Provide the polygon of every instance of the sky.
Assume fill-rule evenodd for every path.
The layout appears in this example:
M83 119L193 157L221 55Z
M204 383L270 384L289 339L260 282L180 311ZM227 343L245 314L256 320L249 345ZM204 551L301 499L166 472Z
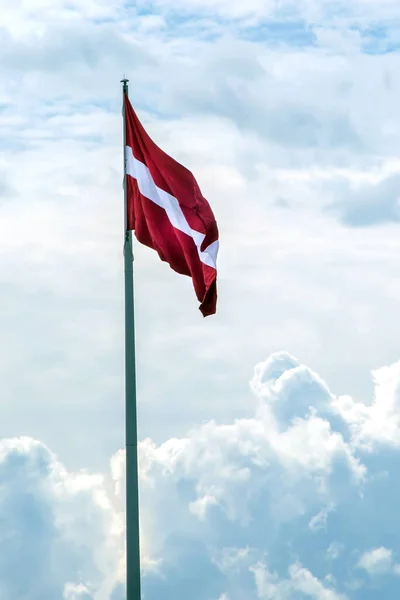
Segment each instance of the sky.
M0 0L0 380L0 597L9 600L124 600L124 469L123 226L121 77L128 76L131 103L156 143L192 171L215 213L220 231L218 314L203 320L189 279L175 274L150 249L135 246L135 278L143 600L397 600L400 581L400 525L398 520L400 461L400 356L397 329L400 294L400 192L400 8L395 0L142 0Z

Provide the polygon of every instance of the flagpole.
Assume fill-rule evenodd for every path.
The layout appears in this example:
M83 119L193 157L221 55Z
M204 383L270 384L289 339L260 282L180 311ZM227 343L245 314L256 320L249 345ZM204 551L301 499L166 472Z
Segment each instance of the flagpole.
M138 478L137 428L136 378L135 345L134 300L133 252L132 237L132 232L128 230L126 166L126 123L125 96L128 96L128 80L124 78L121 82L123 86L123 111L124 165L124 262L125 284L125 435L126 457L126 574L127 600L141 600L140 559L139 503Z

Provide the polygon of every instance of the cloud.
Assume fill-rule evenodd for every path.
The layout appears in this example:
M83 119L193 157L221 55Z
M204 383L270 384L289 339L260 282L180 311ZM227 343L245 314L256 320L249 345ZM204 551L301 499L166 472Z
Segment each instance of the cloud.
M2 26L10 31L16 39L28 35L40 37L44 30L53 25L64 21L70 25L80 20L106 21L115 19L118 14L118 10L122 8L121 0L111 0L107 3L102 0L84 0L80 1L74 0L70 1L64 0L34 0L30 2L22 0L17 4L9 0L5 0L2 6L4 17L2 21Z
M257 561L255 553L247 548L239 550L231 549L226 549L224 555L230 559L221 564L220 568L235 581L235 590L232 597L246 597L241 595L237 596L237 591L241 586L237 578L241 577L243 583L246 579L246 572L252 575L254 586L252 597L256 597L262 600L285 600L311 598L318 600L346 600L348 596L338 593L328 585L325 585L307 569L297 562L290 565L285 577L279 577L277 573L270 571L265 561Z
M393 573L400 575L400 565L394 563L392 554L392 551L384 547L379 547L363 554L360 559L358 565L372 576L377 575L383 575Z
M312 24L327 24L330 14L335 16L334 25L344 27L348 24L362 28L367 24L374 21L381 22L390 26L390 19L396 12L396 4L391 0L384 0L379 11L375 4L365 0L355 0L349 4L335 2L335 0L324 0L320 2L308 2L304 0L297 2L290 0L282 0L275 2L268 0L250 0L246 5L237 0L230 2L226 0L190 0L186 2L173 3L169 0L157 0L159 1L146 2L147 6L159 6L163 11L176 12L178 8L187 14L196 14L219 15L226 19L237 19L242 23L249 24L275 22L286 24L303 20Z
M118 577L119 564L122 557L122 524L119 513L112 507L103 476L84 472L74 473L68 472L51 451L41 443L28 438L3 439L0 443L0 517L1 523L0 596L12 600L27 596L35 600L50 600L56 597L68 600L81 600L108 599Z
M382 445L399 447L400 443L399 385L400 381L400 362L373 371L373 378L375 386L374 400L369 404L357 402L348 396L340 396L334 402L335 408L348 424L352 432L353 443L370 448L376 445Z
M312 531L317 531L326 527L327 521L329 514L334 508L333 506L327 506L319 512L319 513L312 517L309 523L309 526Z
M343 224L354 227L371 226L394 222L398 222L400 218L399 193L399 188L400 178L398 174L385 179L379 183L359 185L355 190L346 192L342 187L339 191L340 200L338 200L327 207L327 211L337 213L340 219Z
M73 584L66 584L64 587L64 597L63 595L64 600L91 600L92 596L86 586L82 584L75 585Z
M339 557L340 553L344 550L343 545L337 542L332 542L329 546L327 550L327 555L331 560L335 560Z
M317 600L346 600L348 596L336 592L323 585L310 571L306 569L300 564L292 564L289 569L289 579L283 580L279 580L275 575L270 573L263 565L259 565L254 568L258 595L261 600L285 600L301 598L311 598Z
M367 582L357 580L357 569L395 573L397 568L390 551L368 551L368 546L379 537L379 531L390 530L397 503L382 487L383 476L391 487L397 477L395 466L384 475L381 469L390 466L380 454L364 453L347 421L336 413L337 398L318 375L287 353L280 351L256 365L250 386L257 399L254 418L239 419L232 425L209 423L192 429L186 437L171 439L159 445L146 439L139 445L143 534L148 543L146 551L153 561L144 578L144 590L150 599L164 592L168 598L184 591L183 581L192 581L194 599L217 598L224 594L231 600L241 600L246 597L293 599L308 597L323 600L359 600L366 592ZM394 589L387 580L382 588L388 598L396 597ZM375 528L377 501L381 508L382 521ZM119 476L123 478L123 452L118 456ZM201 577L208 582L205 587L194 585ZM355 557L361 547L364 553L358 564ZM368 531L364 530L366 521L372 523Z
M320 528L316 525L323 513L326 525L333 505L356 500L363 487L366 470L344 439L321 414L329 414L333 397L322 380L287 353L278 353L256 366L251 386L258 399L256 418L238 420L229 426L210 422L192 430L185 438L169 440L160 445L146 439L139 445L143 537L150 543L147 549L156 569L150 569L144 580L145 593L151 598L158 593L177 594L187 577L194 581L201 575L208 583L193 591L194 598L217 597L224 593L234 600L242 597L235 586L240 584L243 594L254 594L255 584L260 598L274 597L271 590L285 599L301 593L313 598L337 599L346 597L326 586L307 569L295 562L289 564L290 579L285 580L283 562L279 561L279 574L273 575L269 567L257 567L263 554L286 555L291 531L302 522L306 532L308 522L314 522L311 535L318 535ZM123 477L123 453L116 460L116 472ZM233 572L241 573L240 582L231 589ZM247 541L248 549L242 546Z
M140 445L141 473L145 490L162 481L169 489L173 482L194 478L196 484L189 494L190 500L188 507L191 513L201 520L214 513L221 513L229 521L237 521L255 526L253 514L262 501L276 517L276 523L310 513L313 507L323 506L334 498L337 482L335 477L338 472L348 481L349 489L356 488L363 480L365 469L352 452L340 433L331 429L330 423L317 414L320 399L325 399L328 408L329 396L326 387L312 372L305 369L288 355L278 353L256 368L255 380L264 380L257 419L239 419L233 425L221 425L211 422L191 431L188 437L181 439L172 439L157 447L151 440L146 440ZM290 407L290 420L286 412L282 407ZM186 523L182 517L182 528ZM298 491L293 494L294 486Z
M382 473L377 449L365 453L347 420L336 415L337 398L317 374L286 352L278 352L256 366L250 384L255 400L253 418L240 418L229 424L210 422L194 427L185 437L169 439L159 444L147 438L139 443L143 594L150 600L163 596L170 600L190 589L193 600L253 598L287 600L359 600L366 591L367 580L356 580L357 572L383 576L398 575L400 568L393 558L400 550L400 545L390 550L376 541L389 530L398 505L383 488L383 475L392 486L396 472ZM109 472L102 475L68 471L45 445L29 438L3 439L0 445L0 515L3 547L0 563L0 593L11 600L16 600L29 589L30 599L62 597L66 600L122 600L124 596L124 451L119 451L112 457ZM382 587L388 600L394 599L388 578ZM21 578L20 563L28 564ZM52 570L48 570L49 555L52 559ZM375 508L379 501L379 522Z

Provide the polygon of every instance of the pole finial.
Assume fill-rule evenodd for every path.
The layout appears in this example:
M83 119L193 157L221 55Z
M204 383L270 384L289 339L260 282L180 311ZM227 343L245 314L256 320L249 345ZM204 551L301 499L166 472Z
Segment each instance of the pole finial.
M128 85L129 79L126 78L124 74L123 79L121 79L121 83L123 84L123 92L127 92L128 90Z

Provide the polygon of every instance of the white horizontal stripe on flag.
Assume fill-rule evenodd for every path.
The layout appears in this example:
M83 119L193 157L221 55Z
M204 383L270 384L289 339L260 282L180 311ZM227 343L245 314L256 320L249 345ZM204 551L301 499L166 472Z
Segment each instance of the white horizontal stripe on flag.
M216 270L216 262L219 245L218 240L209 245L204 251L200 249L205 237L203 233L193 230L189 225L177 199L173 196L160 188L156 185L147 166L143 163L134 157L131 147L126 146L126 173L136 179L140 193L145 197L164 209L172 226L192 237L197 249L199 255L200 261Z

